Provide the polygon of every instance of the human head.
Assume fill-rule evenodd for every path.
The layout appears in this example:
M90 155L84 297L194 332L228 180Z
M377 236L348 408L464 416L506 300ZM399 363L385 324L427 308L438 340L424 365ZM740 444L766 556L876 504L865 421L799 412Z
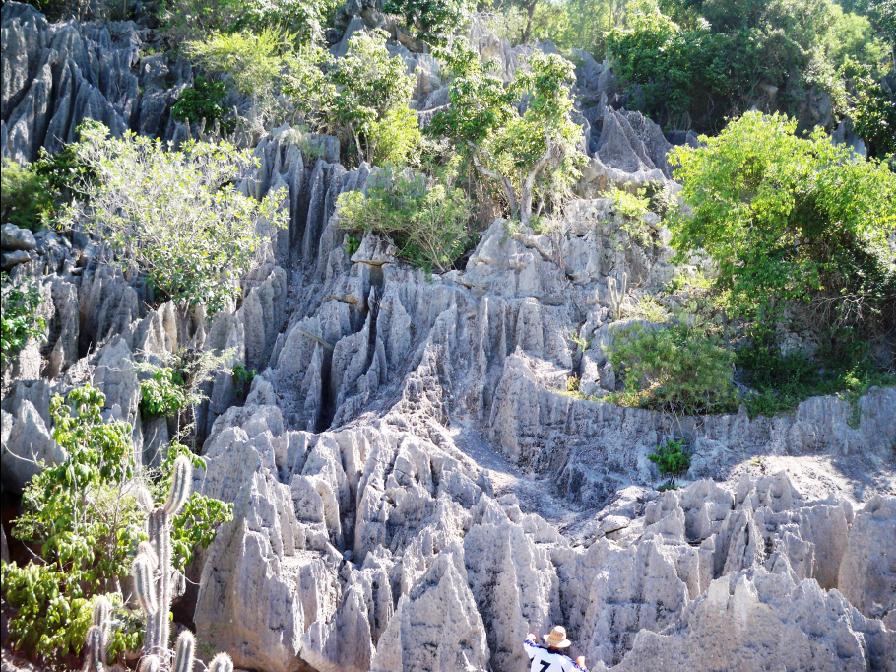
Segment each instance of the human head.
M560 626L554 626L548 634L543 637L546 645L552 649L562 649L567 648L571 645L571 641L566 636L566 631L564 627Z

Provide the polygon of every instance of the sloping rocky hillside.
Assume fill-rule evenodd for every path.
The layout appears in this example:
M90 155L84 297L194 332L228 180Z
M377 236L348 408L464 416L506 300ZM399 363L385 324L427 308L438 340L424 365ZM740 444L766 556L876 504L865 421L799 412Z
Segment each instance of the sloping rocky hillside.
M858 424L849 401L832 396L808 399L793 414L751 419L745 414L683 418L612 405L599 399L614 384L605 349L626 320L614 319L609 282L624 276L639 294L659 290L674 274L662 229L649 247L630 238L608 198L581 198L567 207L562 225L543 235L497 219L485 232L463 269L432 276L398 261L386 241L368 235L350 255L334 209L339 192L363 187L370 172L305 157L283 128L258 144L259 172L243 188L259 196L280 185L288 189L289 229L272 233L262 261L248 279L240 307L207 320L201 309L185 315L169 303L150 309L137 288L95 259L94 250L47 231L31 240L4 228L4 256L19 251L14 273L38 276L49 334L46 343L29 345L3 382L3 488L20 489L32 472L17 454L60 458L49 432L48 397L90 379L104 391L111 417L138 419L139 383L133 360L154 360L185 345L236 352L235 361L258 370L246 400L240 404L230 375L218 376L200 413L199 432L209 469L197 476L196 489L234 504L234 514L193 571L198 581L193 622L208 651L229 651L237 667L268 672L526 670L523 637L562 622L593 670L896 670L896 388L873 388L858 401ZM141 58L135 25L49 25L30 8L9 2L3 8L3 154L32 159L41 145L55 150L83 116L165 137L179 137L165 110L182 75L154 57ZM580 75L580 94L598 102L586 117L590 162L581 194L592 196L608 185L668 179L667 143L658 127L641 115L600 106L604 81L596 64L591 78ZM672 436L685 439L695 455L681 490L660 493L649 452ZM164 420L141 424L134 439L148 463L169 434ZM421 115L440 86L436 75L418 62ZM569 375L578 375L587 398L565 393Z

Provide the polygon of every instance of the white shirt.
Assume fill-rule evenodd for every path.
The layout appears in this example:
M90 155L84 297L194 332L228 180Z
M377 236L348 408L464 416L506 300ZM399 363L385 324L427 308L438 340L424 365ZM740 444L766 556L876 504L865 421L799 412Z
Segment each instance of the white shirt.
M546 647L538 644L530 639L526 639L523 644L527 654L532 662L529 672L581 672L583 669L575 663L572 659L565 655L548 651Z

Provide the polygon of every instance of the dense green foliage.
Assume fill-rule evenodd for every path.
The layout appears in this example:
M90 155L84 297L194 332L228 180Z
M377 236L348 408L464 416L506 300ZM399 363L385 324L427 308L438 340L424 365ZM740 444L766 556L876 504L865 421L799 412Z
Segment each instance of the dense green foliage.
M469 157L481 174L500 188L510 215L528 225L533 216L560 206L570 195L585 158L578 148L580 128L571 118L571 87L574 77L574 67L570 62L556 54L535 53L530 60L530 69L517 71L514 81L507 86L481 62L477 53L464 45L457 45L446 56L451 79L449 86L450 106L436 114L427 130L431 136L448 140L459 154ZM519 104L526 101L525 110L520 112Z
M257 373L254 369L248 369L244 364L240 363L232 368L231 373L236 396L241 399L245 399L251 387L252 381Z
M849 61L843 70L846 81L846 108L855 126L855 130L866 143L868 156L874 158L895 160L896 154L896 94L887 83L874 77L870 68L859 63Z
M379 164L406 164L420 143L416 114L409 108L414 86L414 77L408 74L403 60L398 56L390 56L386 46L386 34L381 31L361 31L351 36L345 57L334 59L323 49L309 48L299 51L291 60L286 76L285 92L303 114L306 122L317 131L335 133L342 141L347 157Z
M34 231L38 229L52 210L54 204L47 180L30 165L22 165L10 159L3 158L0 173L0 220L4 223L12 223L20 227Z
M838 348L836 352L822 352L811 358L800 351L784 354L775 345L757 344L742 347L737 352L738 368L745 383L751 390L742 398L749 416L762 415L771 416L794 408L807 397L828 394L841 394L854 405L850 424L858 426L860 418L857 400L871 386L896 386L896 375L876 367L868 355L866 344L852 342L848 348Z
M257 31L274 28L279 28L287 32L298 41L318 40L324 26L341 2L336 0L168 0L160 14L165 33L174 44L178 44L185 39L205 37L213 33L230 33L242 30Z
M279 80L284 63L284 54L289 51L293 36L277 28L266 28L256 32L247 30L231 33L215 32L201 39L188 41L185 46L186 53L208 71L226 75L238 92L251 98L252 106L250 113L262 124L276 113L275 87Z
M462 190L409 171L396 171L388 168L370 177L366 194L356 191L345 192L338 197L338 209L341 227L347 230L369 232L387 236L395 243L400 256L427 270L445 271L465 249L468 235L467 224L470 217L470 203Z
M3 564L3 582L6 599L14 612L8 625L15 646L52 662L80 652L90 622L91 600L98 595L119 592L118 580L128 574L131 555L144 536L145 511L138 504L138 492L141 486L163 491L170 480L171 465L177 455L190 452L184 446L170 445L160 471L147 482L135 472L131 425L120 421L104 422L101 413L106 399L97 389L87 386L73 390L66 400L57 395L51 402L50 412L53 422L53 438L67 455L63 463L44 465L41 472L33 477L23 493L22 513L14 522L13 535L33 548L37 557L26 565ZM197 546L207 546L212 540L215 527L230 516L230 506L193 492L185 510L174 520L172 544L176 567L183 568ZM112 656L139 646L139 620L122 605L121 594L117 595L116 619L125 627L116 628L108 648ZM201 466L201 458L191 456Z
M183 306L203 304L211 314L223 308L239 291L239 280L250 267L263 240L257 228L262 220L274 227L285 226L285 215L279 208L282 194L273 191L261 201L245 195L232 183L238 176L250 174L256 163L248 151L241 151L226 143L185 142L176 150L164 146L161 142L129 133L120 138L110 138L105 127L89 129L76 147L77 158L93 170L97 179L79 181L78 190L89 198L87 202L69 210L68 222L80 221L82 228L103 241L114 259L124 270L143 273L161 298L169 298Z
M2 296L2 314L0 318L0 362L3 368L22 350L29 340L43 337L46 329L46 321L37 312L40 301L40 296L36 286L30 283L18 280L14 281L4 272L0 281L0 296Z
M418 37L435 43L444 41L447 36L460 30L465 22L475 3L470 0L384 0L383 5L383 11L401 16L406 26L413 30Z
M226 87L223 81L214 81L201 77L197 77L192 86L183 90L170 110L175 118L193 123L198 123L204 121L210 126L215 122L220 120L225 116L224 100L226 96Z
M143 415L148 418L160 416L164 417L173 416L183 409L188 405L188 398L184 389L185 383L181 374L177 371L168 367L163 367L156 370L152 376L141 381L140 386L141 395L140 408Z
M682 440L670 439L657 447L656 451L648 455L648 459L656 464L661 476L668 476L669 480L664 489L675 488L674 478L688 471L691 461L690 454L683 451L684 445Z
M630 3L623 22L610 32L608 46L615 74L628 89L632 103L662 123L676 127L718 128L726 117L740 113L758 102L761 107L789 112L810 125L824 121L808 104L813 90L836 94L841 84L836 70L849 58L879 69L889 48L874 36L868 18L845 12L830 0L768 2L756 0L721 2L713 0L677 0L661 3L667 13L651 0Z
M733 380L735 355L705 329L681 323L676 324L651 329L636 323L616 334L609 350L609 359L615 371L621 372L624 380L623 392L612 394L612 400L621 405L648 408L686 415L727 412L737 409L737 398Z
M772 330L787 308L799 303L812 313L809 323L828 326L830 335L842 336L842 328L870 329L891 319L896 299L896 278L887 239L896 229L896 176L883 164L851 156L848 148L833 144L821 131L804 138L795 134L796 122L781 116L751 112L730 123L717 137L703 137L704 147L678 147L671 155L676 177L683 185L682 195L693 213L674 221L672 244L682 253L701 248L719 265L716 285L730 314L750 321L757 330Z

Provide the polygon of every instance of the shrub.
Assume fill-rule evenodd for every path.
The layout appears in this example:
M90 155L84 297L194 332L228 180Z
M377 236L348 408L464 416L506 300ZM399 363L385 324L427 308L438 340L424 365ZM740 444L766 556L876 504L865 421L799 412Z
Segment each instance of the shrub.
M164 32L174 44L193 38L202 39L215 32L228 33L246 29L257 32L266 28L281 28L293 35L297 43L320 39L323 27L342 3L336 0L169 0L160 15Z
M728 311L751 322L756 332L773 330L787 307L802 305L814 314L813 322L834 337L845 328L865 328L886 324L896 300L896 281L888 239L896 229L896 175L879 162L853 156L849 148L836 145L820 130L803 139L796 134L796 123L784 116L750 112L733 121L716 137L701 136L703 147L678 147L670 154L675 176L683 185L682 196L691 209L691 215L674 218L672 244L681 254L702 248L719 266L715 287L724 296Z
M342 193L337 200L341 228L351 231L362 231L387 236L395 243L399 255L416 265L429 270L445 271L464 250L467 240L467 225L471 212L470 203L463 191L426 178L422 175L408 171L398 171L387 168L369 178L366 196L356 191Z
M383 7L384 12L400 15L407 26L415 31L418 37L434 43L442 42L448 36L461 30L471 11L475 8L475 4L470 0L385 0Z
M140 382L141 399L139 408L145 417L166 417L173 416L189 405L184 388L185 383L180 373L168 367L156 369L152 376Z
M247 395L251 387L252 381L257 373L254 369L248 369L242 364L237 364L231 371L235 389L238 397L243 398Z
M737 361L739 376L750 389L742 398L750 418L759 415L770 416L796 408L800 402L811 396L840 393L853 405L850 425L858 426L860 418L858 400L872 386L896 386L896 377L893 373L879 370L869 356L867 343L854 343L850 351L833 354L822 352L818 358L824 362L823 366L799 351L783 354L774 345L753 343L737 349Z
M0 220L4 223L13 223L19 227L35 231L40 227L53 211L54 200L46 179L36 171L33 166L20 164L5 157L2 161L2 171L0 171Z
M866 144L868 156L884 160L884 159L896 157L896 99L891 90L887 90L883 81L876 80L869 67L851 61L846 64L843 71L847 81L847 111L853 120L856 131Z
M75 142L64 145L60 151L55 154L50 154L44 147L40 147L38 160L34 164L35 172L43 178L51 191L59 202L68 202L75 196L83 200L87 198L82 186L96 180L96 175L93 169L78 157L77 146ZM75 129L75 135L78 140L84 139L85 133L98 132L105 127L100 122L87 118L82 121ZM52 212L54 216L59 215L59 207Z
M246 30L234 33L215 32L202 39L186 42L186 53L208 71L224 74L229 77L237 91L251 98L254 112L263 121L274 114L276 99L274 94L285 63L284 54L288 52L293 36L277 28L266 28L256 32Z
M386 46L387 34L379 30L355 32L350 38L345 56L335 59L325 50L313 45L301 48L289 57L283 83L283 91L310 126L319 132L337 135L347 152L355 161L405 163L419 144L416 114L409 108L415 81L414 76L407 73L401 56L391 56Z
M140 410L146 418L159 417L174 418L176 422L176 437L179 441L191 433L194 428L191 415L194 409L207 398L203 388L213 377L215 373L224 369L234 352L232 348L217 354L212 351L186 348L164 357L162 366L150 363L137 363L136 368L149 376L140 381L141 395Z
M690 467L691 458L689 454L683 451L683 444L682 440L670 439L658 447L655 452L648 455L648 459L657 465L660 475L670 477L668 484L675 488L674 481L675 477L685 473Z
M87 386L73 390L66 400L54 396L49 410L53 421L53 438L67 455L63 463L48 465L26 485L22 501L22 514L14 521L13 536L34 547L39 555L25 566L3 564L4 595L13 612L8 625L14 646L54 662L80 651L90 622L91 602L99 595L109 592L129 570L129 559L144 534L145 511L137 504L139 488L163 489L170 480L174 457L189 452L184 446L172 445L155 479L145 483L135 477L131 426L123 422L103 422L101 413L106 399L95 387ZM196 543L207 546L213 537L215 527L230 516L230 506L192 493L190 515L174 519L172 546L176 567L184 567L192 555ZM139 648L139 622L118 594L112 596L117 619L123 626L114 632L108 647L112 655ZM201 458L191 455L192 461L202 464Z
M43 337L46 329L46 323L43 317L36 313L41 301L37 287L29 282L13 281L4 272L0 285L2 285L2 315L0 321L2 328L0 335L0 359L4 368L24 347L29 340Z
M421 143L421 136L415 111L406 106L401 106L386 111L382 118L370 123L367 133L367 156L369 161L375 165L393 165L402 166L407 165L411 162Z
M271 192L260 202L242 193L233 183L241 175L247 175L257 164L248 150L238 150L228 143L185 142L176 150L167 150L161 142L127 132L122 138L110 138L105 127L88 130L76 149L78 159L96 172L97 180L79 180L78 189L88 197L87 203L70 208L67 219L71 224L77 217L85 231L100 239L125 271L144 273L153 289L182 306L204 304L209 313L216 313L238 294L240 277L249 270L264 239L258 228L264 222L274 227L285 227L285 213L279 211L281 192Z
M181 120L192 123L199 123L204 120L209 125L223 118L225 111L223 103L226 96L226 87L223 81L212 81L200 76L196 78L192 86L185 89L181 92L177 100L172 106L171 110L174 117Z
M654 329L635 324L617 333L609 351L609 359L615 371L620 372L624 379L623 391L612 396L612 400L621 405L648 408L687 415L736 411L737 401L733 378L734 355L703 329L679 323L666 327Z

